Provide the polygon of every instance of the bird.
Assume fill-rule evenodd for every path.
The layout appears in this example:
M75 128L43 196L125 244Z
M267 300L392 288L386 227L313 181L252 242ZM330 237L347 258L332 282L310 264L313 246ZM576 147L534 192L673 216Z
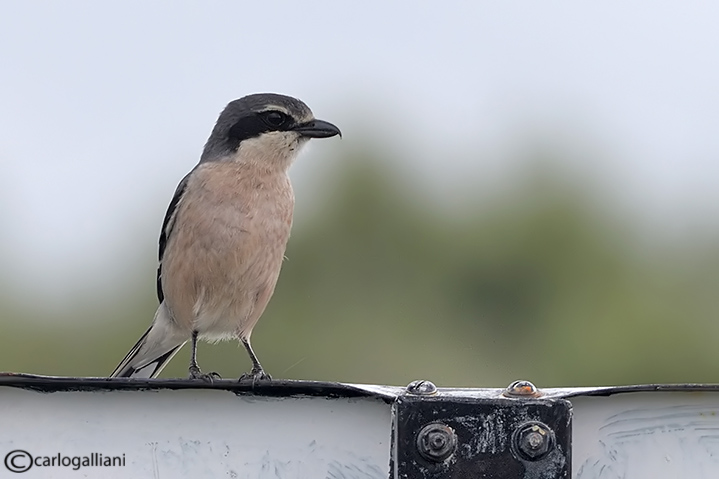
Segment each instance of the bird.
M230 102L220 114L203 149L199 162L179 183L165 215L159 238L159 263L157 271L157 293L159 304L151 325L109 377L154 379L187 341L191 341L189 379L211 380L220 377L217 373L204 374L197 363L197 344L199 339L213 342L236 338L245 348L252 363L252 369L239 380L271 380L271 376L265 372L251 346L251 333L273 294L279 275L291 229L295 195L287 171L308 139L341 136L339 128L329 122L316 119L308 106L298 98L272 93L257 93Z

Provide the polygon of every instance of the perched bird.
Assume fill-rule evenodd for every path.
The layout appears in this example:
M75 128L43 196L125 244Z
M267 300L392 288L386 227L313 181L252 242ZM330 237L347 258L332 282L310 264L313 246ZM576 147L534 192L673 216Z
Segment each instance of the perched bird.
M157 292L160 303L151 326L113 372L110 377L155 377L186 342L191 339L190 378L210 379L217 373L203 374L198 366L196 352L198 338L213 341L237 337L246 349L252 362L252 370L241 377L254 380L269 379L253 351L250 341L252 330L265 309L276 285L291 229L294 201L293 191L287 172L303 145L311 138L326 138L341 134L339 129L331 123L315 119L307 105L298 99L276 94L253 94L231 102L221 113L208 139L198 164L179 184L165 216L159 239L159 265L157 273Z

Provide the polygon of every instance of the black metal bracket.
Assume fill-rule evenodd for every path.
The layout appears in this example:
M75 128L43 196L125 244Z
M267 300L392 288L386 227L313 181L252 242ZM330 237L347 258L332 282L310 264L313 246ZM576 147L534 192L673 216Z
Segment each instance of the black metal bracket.
M394 421L393 432L392 470L394 479L490 478L495 479L569 479L571 474L571 403L567 400L530 397L514 398L471 398L439 394L435 391L428 394L408 394L398 397L393 406Z

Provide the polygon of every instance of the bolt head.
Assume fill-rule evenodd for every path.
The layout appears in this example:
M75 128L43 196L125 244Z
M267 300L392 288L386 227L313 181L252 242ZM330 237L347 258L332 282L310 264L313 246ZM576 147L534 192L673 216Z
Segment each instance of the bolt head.
M457 440L456 435L453 429L446 425L441 423L431 423L422 428L417 437L416 443L417 449L421 456L430 461L435 462L441 462L449 458L453 453L457 445Z
M419 395L423 396L432 395L437 393L437 388L431 381L425 380L415 380L406 387L406 391L410 394Z
M514 448L518 454L523 459L533 461L540 459L547 455L554 447L554 433L549 427L542 423L538 422L530 422L522 425L517 429L513 435L513 442Z
M536 397L540 395L539 391L534 384L529 381L525 380L518 380L513 382L507 387L503 393L504 396L513 397Z

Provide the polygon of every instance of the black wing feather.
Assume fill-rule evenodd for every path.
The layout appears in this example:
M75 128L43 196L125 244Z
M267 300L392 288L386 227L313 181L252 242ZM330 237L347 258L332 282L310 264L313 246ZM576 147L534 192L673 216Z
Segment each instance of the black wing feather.
M192 172L182 179L178 186L170 203L164 218L159 240L159 256L158 254L159 263L157 271L157 293L160 304L164 299L164 294L162 289L161 276L162 262L166 246L174 225L174 217L179 203L187 187L188 179Z

